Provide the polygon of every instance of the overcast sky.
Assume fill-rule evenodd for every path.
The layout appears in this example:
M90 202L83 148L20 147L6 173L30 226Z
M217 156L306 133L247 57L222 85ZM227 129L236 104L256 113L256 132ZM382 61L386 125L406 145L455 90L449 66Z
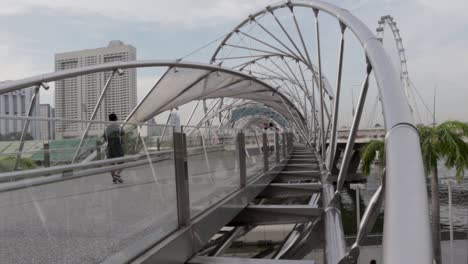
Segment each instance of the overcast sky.
M54 53L106 46L110 40L118 39L137 47L138 59L172 59L179 58L201 46L225 34L250 13L276 1L260 0L88 0L71 1L58 0L2 0L2 7L0 11L0 80L12 80L54 71ZM448 119L460 119L468 122L468 89L466 85L468 78L468 17L465 12L468 8L468 1L464 0L335 0L330 2L348 9L361 19L373 30L380 16L390 14L395 17L402 34L408 60L408 68L411 79L427 101L432 101L433 88L437 86L437 121ZM144 71L139 74L138 95L140 99L158 76L157 72ZM207 60L211 48L188 59L193 60ZM53 102L52 93L42 95L41 102ZM388 52L396 55L396 48L389 46Z

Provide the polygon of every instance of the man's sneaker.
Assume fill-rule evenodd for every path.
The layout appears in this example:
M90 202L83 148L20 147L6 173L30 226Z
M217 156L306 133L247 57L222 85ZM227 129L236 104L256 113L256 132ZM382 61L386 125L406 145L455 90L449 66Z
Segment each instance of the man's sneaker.
M119 175L115 175L114 177L113 175L113 181L115 181L119 183L123 183L123 181Z

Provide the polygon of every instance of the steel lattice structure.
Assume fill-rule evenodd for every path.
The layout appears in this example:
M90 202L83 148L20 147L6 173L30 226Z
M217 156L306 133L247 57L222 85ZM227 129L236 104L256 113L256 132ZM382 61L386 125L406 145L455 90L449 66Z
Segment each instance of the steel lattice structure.
M221 127L228 123L230 111L251 105L266 107L279 114L287 121L297 140L304 142L318 161L319 181L314 184L302 181L292 183L311 188L318 188L322 194L310 197L310 204L317 205L320 198L322 208L301 207L295 208L274 208L274 212L304 210L318 219L313 221L309 218L297 224L273 255L274 260L292 256L296 258L304 257L308 252L298 250L308 243L314 243L319 220L323 222L326 263L355 263L363 240L371 230L385 198L383 257L385 263L431 263L432 251L427 204L428 200L418 134L399 74L395 69L380 40L367 26L348 11L319 0L290 0L272 5L253 13L235 27L222 41L215 51L209 64L180 61L138 61L122 63L118 62L57 72L0 84L0 94L36 85L36 93L49 82L105 71L112 73L101 92L101 97L105 96L106 87L115 74L120 74L122 69L146 67L167 67L166 71L142 101L126 119L125 126L140 129L142 123L165 111L169 111L188 102L214 99L197 126L217 118ZM241 189L225 197L224 203L218 203L191 219L190 214L187 176L182 168L186 162L186 140L181 133L174 133L174 158L176 162L178 229L162 241L141 240L124 252L110 257L107 262L168 263L184 263L194 256L218 256L240 235L250 231L249 225L235 229L222 240L210 241L214 234L247 206L272 179L268 167L268 140L275 142L276 160L280 165L279 134L262 135L263 149L256 132L251 135L259 152L264 154L264 173L248 184L241 172ZM345 243L339 203L340 192L346 180L367 95L371 76L375 78L381 100L386 131L384 180L366 209L354 245L348 251ZM350 87L342 84L344 61L347 48L347 34L352 34L360 44L359 60L366 62L358 103L337 175L332 175L337 165L337 134L342 90ZM337 59L336 69L326 69L321 29L322 21L334 21L328 25L337 28L339 42L333 58ZM20 179L50 173L50 169L33 173L19 172L3 176L9 179ZM315 23L309 33L314 32L314 38L306 38L304 26L313 19ZM242 122L264 122L269 117L253 115ZM283 148L287 145L292 153L292 137L283 136ZM70 168L79 169L89 165L79 163L57 170L63 172ZM203 136L201 136L207 166L210 167ZM239 158L244 154L245 142L239 145ZM408 79L405 54L400 60L405 63L404 78ZM97 165L123 166L101 161ZM336 82L333 86L329 80L331 76L336 76ZM267 210L263 206L252 206L254 210ZM81 139L80 148L86 136L89 125ZM65 179L48 178L47 183ZM20 146L17 161L24 150ZM79 147L73 161L79 159ZM183 132L189 135L198 128ZM243 142L244 135L239 135L239 142ZM100 107L101 98L94 109ZM151 161L149 152L146 157ZM266 137L273 135L273 140Z

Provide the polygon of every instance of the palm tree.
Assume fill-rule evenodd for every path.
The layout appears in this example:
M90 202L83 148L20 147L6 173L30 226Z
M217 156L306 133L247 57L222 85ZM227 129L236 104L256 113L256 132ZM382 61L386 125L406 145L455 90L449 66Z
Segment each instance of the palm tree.
M447 121L439 125L431 127L425 126L418 126L423 161L425 172L427 176L431 175L432 223L432 229L434 253L434 258L437 264L441 263L440 228L440 208L438 188L439 188L438 179L438 166L437 162L440 160L445 160L445 166L450 169L455 167L456 171L456 179L461 180L464 175L464 170L468 168L468 144L464 141L468 136L468 124L457 121ZM378 158L382 167L383 165L384 141L372 140L361 149L361 169L363 174L368 175L373 162ZM377 157L377 152L383 153Z

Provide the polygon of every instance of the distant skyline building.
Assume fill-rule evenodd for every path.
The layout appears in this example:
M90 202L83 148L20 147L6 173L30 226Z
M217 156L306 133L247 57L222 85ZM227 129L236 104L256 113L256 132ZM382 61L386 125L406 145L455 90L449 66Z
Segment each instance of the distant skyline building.
M162 127L158 125L155 119L156 118L153 118L147 121L147 135L150 136L157 136L161 135Z
M168 123L168 125L172 126L176 132L180 132L180 117L177 110L178 110L177 108L172 112L171 112Z
M55 132L54 121L41 121L40 124L40 139L45 140L54 140L55 138ZM48 118L50 119L55 117L54 108L49 105L51 104L40 104L39 107L40 117L44 118Z
M107 79L111 76L112 72L104 72L84 75L79 77L69 78L55 82L55 114L57 118L68 119L89 120ZM114 40L109 43L107 47L75 51L55 54L55 70L58 71L107 63L118 61L129 61L136 60L136 48L123 42L118 40ZM115 74L107 90L106 94L94 119L103 121L108 119L109 113L114 113L118 116L119 120L124 120L131 112L137 103L137 88L136 69L126 69L122 75ZM55 126L55 131L57 139L79 137L86 127L86 123L66 122L57 122ZM88 135L92 136L101 135L105 125L93 125L89 131Z
M28 109L31 102L31 99L34 93L34 87L27 88L18 90L6 93L0 95L0 115L5 116L27 116ZM24 125L25 120L0 119L0 134L4 136L13 133L21 133ZM31 122L27 131L34 139L40 139L40 122L34 121ZM36 98L36 102L31 115L33 117L38 117L39 111L39 92Z

